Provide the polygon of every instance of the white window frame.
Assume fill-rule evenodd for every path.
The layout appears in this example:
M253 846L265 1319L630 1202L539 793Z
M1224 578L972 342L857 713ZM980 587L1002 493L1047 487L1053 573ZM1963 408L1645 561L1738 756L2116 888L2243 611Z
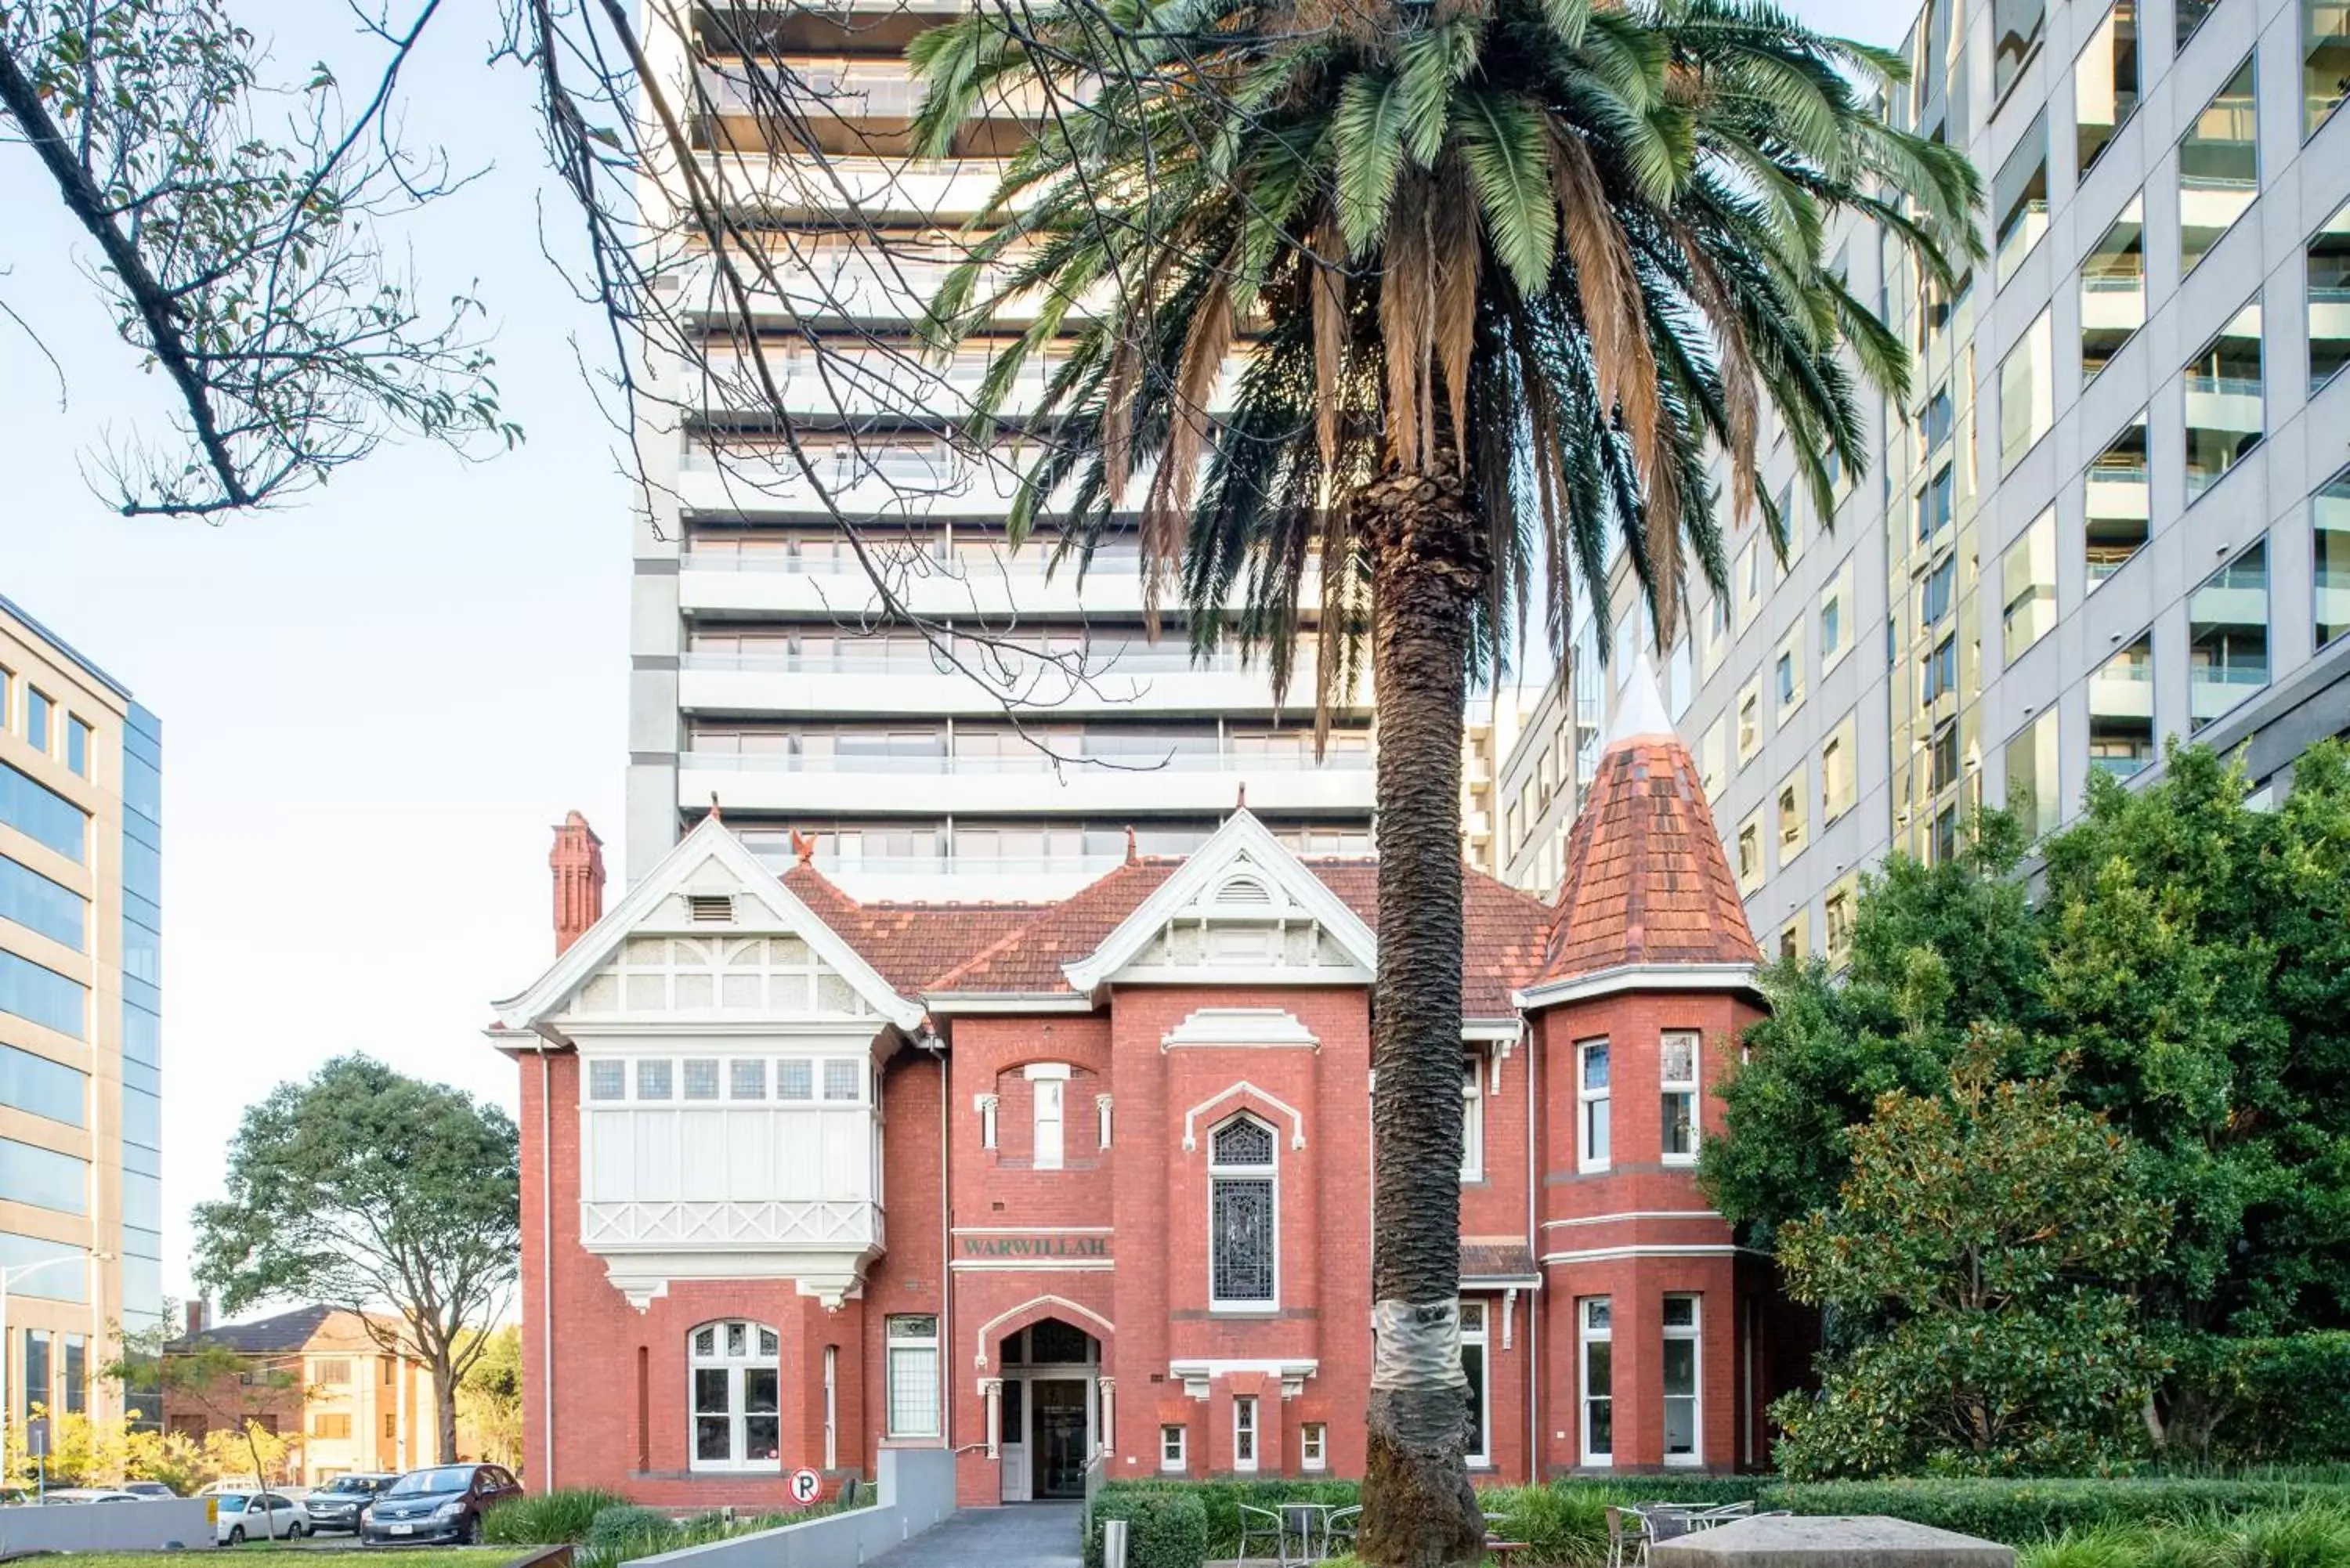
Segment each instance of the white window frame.
M1607 1296L1580 1297L1575 1305L1578 1337L1577 1381L1578 1410L1578 1452L1584 1467L1613 1467L1613 1425L1612 1298ZM1592 1415L1595 1399L1590 1391L1591 1349L1597 1345L1609 1345L1610 1368L1609 1393L1604 1397L1609 1407L1609 1449L1595 1453L1592 1444ZM1595 1328L1594 1315L1607 1319Z
M1236 1472L1255 1472L1259 1468L1260 1444L1258 1398L1253 1395L1235 1395L1233 1400L1233 1468Z
M1476 1407L1480 1417L1465 1452L1466 1462L1474 1468L1492 1465L1492 1373L1489 1304L1482 1301L1463 1301L1458 1303L1461 1343L1464 1349L1472 1345L1479 1349L1478 1376L1473 1381L1478 1396Z
M1607 1036L1577 1042L1575 1050L1577 1108L1576 1137L1579 1171L1587 1172L1607 1170L1612 1166L1612 1055ZM1608 1083L1595 1089L1589 1085L1590 1059L1595 1050L1606 1055ZM1602 1140L1594 1137L1596 1116L1607 1122L1606 1147L1595 1152L1594 1144Z
M1182 1424L1162 1423L1159 1428L1159 1470L1169 1473L1188 1473L1188 1427Z
M1660 1117L1659 1146L1661 1163L1672 1166L1691 1166L1697 1163L1702 1139L1700 1087L1702 1076L1700 1032L1693 1030L1666 1030L1659 1035L1659 1073ZM1677 1100L1686 1102L1690 1137L1687 1151L1675 1151L1666 1147L1666 1132L1672 1126L1671 1103ZM1665 1075L1667 1048L1685 1041L1690 1051L1689 1076L1670 1079Z
M1279 1134L1272 1125L1254 1116L1244 1113L1220 1123L1208 1136L1210 1199L1208 1219L1209 1234L1206 1256L1211 1312L1218 1313L1274 1314L1279 1312L1281 1291L1281 1188L1279 1173ZM1216 1295L1215 1191L1219 1179L1263 1179L1270 1183L1272 1198L1271 1252L1273 1285L1268 1298L1228 1300ZM1215 1151L1219 1134L1238 1120L1250 1122L1264 1131L1272 1152L1272 1162L1264 1165L1226 1165L1216 1163Z
M1685 1396L1662 1392L1662 1359L1659 1362L1660 1376L1659 1417L1674 1400L1686 1400L1690 1407L1691 1452L1682 1455L1662 1454L1662 1462L1669 1467L1686 1468L1700 1467L1703 1463L1703 1379L1702 1296L1694 1293L1669 1293L1664 1296L1660 1320L1661 1336L1667 1342L1684 1341L1691 1344L1691 1391ZM1672 1304L1685 1301L1690 1308L1689 1324L1676 1326L1668 1320Z
M1305 1471L1320 1472L1327 1469L1327 1452L1326 1424L1321 1421L1303 1422L1300 1428L1300 1468Z
M1031 1168L1039 1170L1057 1170L1065 1168L1066 1136L1066 1093L1071 1071L1066 1064L1040 1064L1024 1069L1031 1089L1033 1127Z
M823 1361L824 1404L824 1463L827 1469L837 1468L837 1346L828 1345L824 1347Z
M885 1429L890 1439L935 1438L941 1436L940 1399L943 1387L938 1334L939 1316L933 1314L892 1314L885 1318ZM924 1426L899 1426L898 1378L900 1356L918 1359L927 1355L932 1398ZM910 1332L910 1324L928 1324L927 1334ZM899 1324L910 1325L910 1332L899 1333Z
M1485 1106L1482 1087L1482 1066L1475 1053L1464 1054L1462 1075L1463 1115L1463 1152L1461 1176L1463 1182L1479 1182L1484 1179Z
M740 1318L708 1321L689 1328L686 1383L688 1469L716 1472L780 1472L782 1466L784 1401L781 1376L781 1334L774 1325ZM748 1458L747 1425L750 1418L744 1385L746 1372L772 1369L776 1376L776 1409L771 1413L776 1426L776 1454L771 1459ZM700 1423L704 1417L722 1416L729 1421L729 1457L723 1459L701 1458ZM714 1369L725 1372L727 1392L725 1411L702 1411L698 1404L698 1374ZM742 1328L746 1349L739 1355L727 1351L729 1331ZM705 1355L696 1344L705 1330L712 1335L713 1350ZM763 1339L775 1341L773 1352L763 1347Z
M1097 1127L1097 1146L1102 1149L1111 1148L1113 1141L1113 1107L1111 1096L1105 1094L1096 1096Z

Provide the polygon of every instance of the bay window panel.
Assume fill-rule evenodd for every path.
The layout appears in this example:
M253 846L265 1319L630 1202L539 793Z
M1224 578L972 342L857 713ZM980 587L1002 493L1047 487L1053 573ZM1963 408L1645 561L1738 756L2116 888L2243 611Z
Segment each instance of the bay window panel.
M2106 660L2092 676L2089 685L2090 765L2116 777L2128 777L2146 768L2154 758L2154 670L2150 634L2143 634Z
M2147 542L2150 515L2147 413L2143 409L2091 463L2085 474L2085 547L2088 586L2092 590L2118 571Z
M2076 174L2085 177L2135 111L2139 99L2139 71L2135 0L2116 0L2093 31L2076 60L2074 74L2076 125Z
M2184 370L2187 495L2191 504L2260 445L2264 434L2262 309L2257 302L2244 306L2191 359Z
M2006 551L2002 558L2002 657L2007 663L2014 660L2053 629L2055 618L2055 512L2053 506L2043 511Z
M2046 109L2035 117L1999 170L1994 182L1994 209L1998 216L1995 252L1995 284L2002 286L2048 229L2049 214L2048 143Z
M2001 363L2002 471L2007 472L2023 458L2051 429L2054 415L2053 332L2051 313L2043 309Z
M2083 383L2092 381L2144 325L2147 315L2143 196L2133 196L2083 262L2079 276Z
M2303 98L2303 137L2312 136L2330 118L2350 87L2350 0L2301 0Z
M2189 600L2190 732L2198 731L2269 683L2269 579L2265 539L2246 549L2200 585Z
M2257 197L2259 182L2255 67L2248 56L2235 73L2196 116L2178 145L2181 275L2192 272ZM2178 0L2182 23L2198 0Z
M2307 332L2310 356L2310 384L2313 393L2325 385L2350 361L2350 202L2335 211L2305 246Z

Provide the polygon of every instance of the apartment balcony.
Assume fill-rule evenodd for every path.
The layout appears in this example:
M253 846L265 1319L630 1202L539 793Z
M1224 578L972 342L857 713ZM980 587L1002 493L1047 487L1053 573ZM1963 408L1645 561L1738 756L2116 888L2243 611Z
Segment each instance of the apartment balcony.
M764 365L728 348L712 347L692 399L705 412L764 415L779 404L787 413L822 419L848 416L868 426L875 417L917 420L925 425L965 426L973 413L994 357L993 348L961 351L941 364L912 348L856 348L845 342L820 349L796 342L776 344L764 354ZM1030 355L1002 395L997 412L1009 420L1036 413L1056 365L1048 355ZM1219 415L1231 410L1246 358L1233 357L1210 395L1208 409Z
M2191 431L2217 431L2240 436L2258 436L2264 428L2262 381L2256 377L2224 377L2189 373L2184 379L2187 427Z
M2126 465L2102 463L2093 465L2085 475L2085 514L2093 533L2100 522L2134 522L2143 525L2150 517L2149 469L2143 463Z
M981 617L998 626L1014 617L1068 620L1083 616L1139 617L1145 609L1139 551L1108 546L1097 550L1081 580L1074 557L1054 566L1039 544L1011 551L983 547L962 553L889 542L877 536L870 543L876 564L899 600L917 615L939 618ZM784 552L689 550L681 559L679 606L687 615L831 618L862 626L882 611L881 597L867 569L853 557L788 556ZM1319 603L1319 574L1308 572L1300 586L1300 603L1310 607ZM1238 604L1243 589L1235 584L1232 602Z
M925 247L910 240L883 251L863 244L843 244L829 236L800 234L778 243L766 270L746 256L734 268L749 296L749 319L778 325L826 319L879 323L920 321L960 262L951 241ZM742 315L732 291L713 263L702 261L679 271L682 308L710 323L730 323ZM995 306L991 318L1006 326L1029 322L1047 296L1039 290ZM1110 291L1107 286L1096 286L1070 310L1066 318L1072 328L1082 325ZM974 293L974 298L988 299L1021 257L991 268Z
M2223 714L2268 684L2270 675L2264 663L2256 665L2198 665L2190 670L2189 693L2190 716L2197 727Z
M2350 338L2350 287L2313 285L2309 290L2309 336L2312 339L2338 343Z
M2154 692L2150 662L2105 669L2092 676L2089 682L2089 706L2093 725L2101 721L2143 721L2150 723L2154 713Z
M714 794L729 809L835 815L954 813L973 817L1079 815L1107 817L1139 810L1206 815L1230 810L1243 793L1253 810L1348 817L1369 815L1373 803L1373 770L1367 751L1333 753L1319 763L1308 756L1195 753L1055 761L1040 752L986 757L858 757L686 753L680 760L678 795L681 808L704 806Z
M2084 278L2081 293L2082 327L2085 332L2105 332L2123 337L2143 326L2146 317L2146 280L2141 275Z
M817 857L816 868L850 897L861 901L1046 902L1066 899L1125 862L1123 853L1024 857L935 856ZM794 858L788 852L763 854L761 859L779 875L789 869Z
M914 79L903 60L868 57L806 56L790 58L786 69L769 65L756 74L737 56L705 60L697 73L710 109L723 119L747 120L779 114L805 120L826 117L854 122L901 123L914 119L925 97L925 87ZM999 88L981 107L985 117L1036 124L1051 109L1087 102L1095 95L1089 87L1057 93L1032 82Z
M686 713L869 718L1017 715L1030 719L1177 713L1277 716L1310 710L1316 684L1314 658L1301 654L1286 703L1276 703L1262 660L1244 668L1235 653L1219 653L1195 665L1185 648L1167 647L1097 652L1079 664L1024 658L1006 666L984 649L972 650L969 671L939 666L920 653L868 659L845 655L689 653L681 659L678 703ZM1372 701L1367 677L1358 683L1348 711L1366 713Z
M996 189L1004 169L1000 159L930 159L843 155L817 161L752 151L711 151L698 155L706 176L729 205L775 218L835 222L852 212L868 221L896 220L955 226L977 215ZM1032 193L1014 201L1014 211L1035 200Z
M676 478L676 494L684 511L705 516L755 516L831 521L833 508L847 517L907 520L943 517L1002 519L1007 516L1036 452L1001 452L991 461L966 460L949 454L942 441L897 441L873 435L861 440L855 452L809 442L806 449L816 477L787 452L732 451L721 456L698 442L687 448ZM1156 471L1148 466L1130 480L1125 494L1128 507L1139 505ZM1079 482L1074 475L1053 498L1058 505L1075 495Z

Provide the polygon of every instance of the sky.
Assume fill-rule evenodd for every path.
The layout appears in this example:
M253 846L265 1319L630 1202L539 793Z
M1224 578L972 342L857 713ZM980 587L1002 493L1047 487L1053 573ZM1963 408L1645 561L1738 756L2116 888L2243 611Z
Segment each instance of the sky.
M488 305L504 410L527 434L518 450L471 463L432 445L389 447L279 511L213 523L120 519L83 477L110 434L161 426L164 404L80 274L92 250L22 146L0 144L0 301L35 327L64 381L18 327L0 318L0 589L126 686L162 720L164 738L164 1162L166 1292L192 1294L190 1207L220 1194L225 1147L246 1106L340 1054L359 1052L514 1108L515 1070L482 1038L490 999L523 989L551 957L549 827L576 807L599 826L617 868L625 748L628 508L614 440L581 367L602 364L598 318L576 300L561 266L577 260L577 222L547 171L528 80L517 67L487 65L500 7L476 0L444 10L404 75L404 140L443 146L475 182L401 224L397 236L430 298L467 288ZM227 0L228 12L268 43L286 78L323 58L357 81L371 54L342 7L317 0ZM1894 45L1911 19L1908 1L1794 0L1812 26Z

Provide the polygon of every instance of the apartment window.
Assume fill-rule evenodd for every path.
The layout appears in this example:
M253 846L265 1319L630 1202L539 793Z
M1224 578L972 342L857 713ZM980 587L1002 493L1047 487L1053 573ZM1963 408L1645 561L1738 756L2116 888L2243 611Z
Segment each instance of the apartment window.
M2002 472L2008 472L2028 453L2053 424L2052 324L2050 313L2043 309L2001 364Z
M2076 109L2076 172L2085 178L2136 110L2139 97L2139 65L2134 0L2116 0L2092 32L2076 60L2074 76Z
M1749 540L1740 556L1737 570L1737 617L1740 626L1750 625L1759 607L1762 593L1762 580L1759 551L1760 539Z
M90 744L92 733L91 725L79 718L68 717L66 727L67 763L70 772L87 779L90 774Z
M2264 539L2252 545L2205 580L2189 599L2190 734L2268 685L2270 677L2269 623L2269 576Z
M2127 778L2148 765L2154 756L2154 691L2151 635L2147 632L2113 655L2093 675L2089 683L2090 765L2115 776Z
M1607 1168L1611 1161L1612 1134L1609 1041L1602 1039L1582 1043L1579 1046L1578 1115L1578 1141L1579 1168L1587 1171Z
M398 1413L387 1411L382 1415L381 1434L386 1440L396 1440L398 1437Z
M24 1385L16 1402L19 1417L27 1417L37 1411L46 1412L51 1402L52 1361L51 1355L53 1337L50 1330L28 1329L26 1333L23 1359Z
M1700 1135L1699 1110L1699 1034L1692 1031L1670 1031L1661 1035L1659 1048L1661 1153L1665 1163L1691 1164L1697 1158Z
M2342 0L2301 0L2302 37L2303 58L2304 137L2312 136L2326 122L2350 87L2350 6Z
M67 1414L82 1414L87 1412L88 1378L88 1341L84 1335L69 1334L63 1336L63 1407Z
M1028 1071L1033 1099L1032 1167L1038 1170L1057 1170L1063 1168L1065 1147L1065 1104L1066 1078L1058 1075L1045 1075L1033 1066ZM1054 1071L1065 1075L1068 1069L1061 1067Z
M1952 464L1945 462L1937 469L1929 482L1918 492L1916 499L1917 537L1919 544L1930 543L1951 523L1954 512L1955 472Z
M2079 277L2083 383L2093 380L2144 325L2147 307L2142 193L2132 198L2083 262Z
M1761 697L1758 681L1749 681L1739 692L1737 713L1737 762L1742 767L1759 749Z
M1723 720L1718 718L1706 730L1700 739L1699 757L1701 786L1709 801L1720 799L1725 783L1727 745Z
M1211 1306L1263 1310L1277 1301L1276 1146L1273 1128L1252 1116L1242 1116L1223 1123L1210 1138Z
M12 727L14 682L13 672L0 666L0 730L6 730Z
M2002 286L2048 229L2049 202L2047 115L2044 109L2034 118L2000 168L1994 182L1994 205L1999 217L1995 251L1995 280Z
M2327 384L2350 360L2350 203L2344 204L2309 241L2306 247L2307 315L2312 392Z
M1793 961L1801 958L1805 950L1804 919L1799 911L1796 916L1781 928L1777 940L1777 956L1783 961Z
M1162 1471L1180 1473L1188 1470L1187 1446L1188 1428L1182 1424L1166 1423L1159 1427L1159 1467Z
M1797 622L1781 641L1774 655L1773 679L1778 713L1782 721L1801 705L1804 695L1803 623Z
M1482 1179L1482 1161L1484 1139L1484 1104L1480 1067L1475 1056L1464 1057L1462 1067L1463 1146L1461 1178L1465 1182Z
M1577 1304L1581 1370L1580 1386L1580 1445L1583 1462L1587 1465L1612 1464L1612 1316L1610 1297L1583 1298Z
M1485 1466L1491 1463L1489 1334L1487 1304L1482 1302L1465 1301L1459 1303L1461 1364L1466 1379L1469 1406L1469 1430L1465 1458L1471 1466Z
M1956 691L1958 682L1957 639L1955 633L1940 639L1921 666L1920 705L1930 707L1935 701Z
M2220 0L2175 0L2174 28L2174 54L2183 52L2188 44L2199 29L2203 22L2217 6Z
M0 918L22 925L77 951L87 951L88 934L88 903L78 893L5 857L0 855Z
M1849 559L1841 565L1823 597L1820 612L1820 661L1824 675L1840 662L1851 645L1851 617L1853 566Z
M1804 770L1800 764L1782 784L1776 797L1777 830L1780 843L1779 862L1783 867L1803 851L1807 839L1807 817Z
M2323 648L2350 630L2350 468L2344 469L2312 496L2310 505L2313 539L2314 646Z
M2053 506L2044 510L2007 549L2002 557L2002 659L2010 663L2053 629L2055 615L2055 512Z
M1327 1469L1326 1423L1316 1421L1300 1423L1300 1462L1302 1469L1317 1472Z
M0 763L0 822L18 830L40 844L78 863L87 861L88 817L79 807L8 763Z
M88 989L79 981L0 948L0 1011L79 1040L87 1038Z
M2178 144L2181 275L2192 271L2256 199L2259 182L2255 67L2249 55L2234 75L2201 109ZM2178 0L2182 20L2197 0Z
M1947 555L1927 573L1918 583L1918 624L1921 629L1933 628L1951 615L1954 606L1957 563L1955 555Z
M767 1325L740 1320L700 1324L689 1336L693 1439L691 1468L699 1469L761 1469L780 1467L780 1349L777 1333Z
M1936 729L1929 742L1929 782L1931 792L1938 794L1954 784L1959 780L1960 752L1958 722L1955 719L1946 721Z
M2184 368L2187 493L2190 504L2260 444L2264 428L2261 306L2257 302L2245 305Z
M314 1416L312 1430L315 1437L323 1439L348 1439L351 1437L352 1418L348 1413L322 1413Z
M330 1358L317 1361L312 1364L311 1379L314 1383L329 1386L347 1386L352 1383L352 1362L348 1358Z
M1824 899L1826 956L1831 964L1841 965L1848 956L1857 898L1856 879L1849 874L1830 888Z
M1693 1466L1701 1463L1700 1440L1700 1298L1693 1294L1668 1294L1662 1302L1662 1372L1664 1459L1666 1464Z
M1750 894L1760 886L1763 874L1760 813L1745 821L1739 828L1736 842L1737 871L1741 892Z
M893 1438L931 1438L940 1433L940 1373L937 1316L930 1314L890 1315L886 1321L888 1433Z
M1690 639L1685 636L1674 642L1667 657L1667 693L1669 716L1677 722L1685 716L1693 700L1692 651Z
M2147 542L2149 516L2147 410L2141 410L2085 472L2085 548L2088 585L2092 590L2118 571Z
M1233 1400L1233 1456L1235 1471L1255 1471L1258 1467L1258 1400L1254 1395L1237 1395Z
M53 700L36 687L26 687L25 739L36 749L47 754L52 750L55 707Z
M1849 712L1840 721L1823 745L1821 760L1824 823L1833 824L1852 808L1856 797L1856 716Z
M2004 806L2023 829L2029 841L2036 841L2056 826L2060 811L2058 710L2052 705L2006 743Z
M1994 54L1993 60L1994 103L2003 101L2008 92L2039 50L2044 33L2045 0L1993 0Z

